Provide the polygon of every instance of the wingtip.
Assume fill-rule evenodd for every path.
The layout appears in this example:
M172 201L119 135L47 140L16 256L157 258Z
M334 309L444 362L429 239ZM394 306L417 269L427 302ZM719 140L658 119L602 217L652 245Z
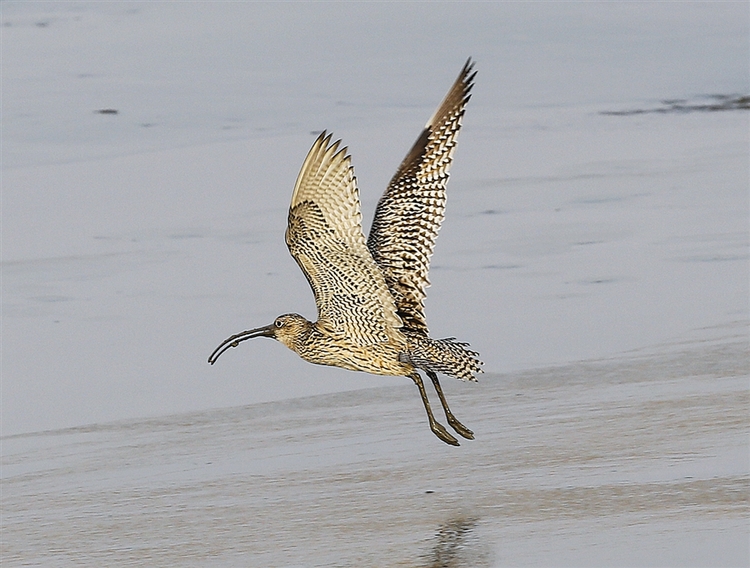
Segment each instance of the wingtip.
M474 69L476 63L470 56L462 71L463 83L465 86L464 90L466 97L466 101L468 101L470 91L471 91L474 85L475 78L478 71Z
M317 146L325 148L329 146L333 133L329 133L327 130L323 130L316 139L313 146Z
M460 74L467 77L467 82L471 82L478 71L475 71L476 61L470 56L467 60Z
M315 142L312 148L316 148L318 155L323 154L329 155L331 162L349 159L348 150L348 146L340 148L343 139L338 139L331 143L333 136L332 132L328 133L325 129L318 137Z
M468 95L474 84L474 81L478 71L475 69L476 61L469 57L466 62L459 76L461 81L465 87L465 93Z
M460 104L465 106L471 98L471 93L477 72L474 68L476 62L470 57L469 57L460 72L450 89L441 103L427 122L424 128L429 129L437 118L446 110L446 105L455 104L460 100Z
M314 142L312 147L324 152L340 153L340 151L336 152L342 141L341 139L338 139L333 142L330 141L333 139L333 133L326 130L322 130ZM347 147L342 150L347 150Z

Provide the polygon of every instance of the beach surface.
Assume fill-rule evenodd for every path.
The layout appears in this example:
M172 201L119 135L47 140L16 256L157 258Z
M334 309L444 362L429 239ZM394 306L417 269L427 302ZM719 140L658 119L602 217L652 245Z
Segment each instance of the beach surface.
M455 414L475 431L476 439L456 448L445 445L430 433L416 389L409 386L370 389L238 407L21 435L3 439L2 556L5 566L393 566L439 568L476 566L746 566L750 560L747 537L750 514L749 452L750 358L742 325L715 328L713 341L681 342L626 357L485 377L478 384L443 381Z

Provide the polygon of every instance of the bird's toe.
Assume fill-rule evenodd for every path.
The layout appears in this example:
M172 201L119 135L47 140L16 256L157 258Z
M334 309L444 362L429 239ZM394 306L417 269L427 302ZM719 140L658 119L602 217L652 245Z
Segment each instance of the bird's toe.
M452 416L447 419L449 424L458 434L467 439L474 440L474 433L468 428L459 421Z
M449 445L458 446L460 445L457 439L448 432L445 427L440 424L436 422L431 425L432 431L436 436Z

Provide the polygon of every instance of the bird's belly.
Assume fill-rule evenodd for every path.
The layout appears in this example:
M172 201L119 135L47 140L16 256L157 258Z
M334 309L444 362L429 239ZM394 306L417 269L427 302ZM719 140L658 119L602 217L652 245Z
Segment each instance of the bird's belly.
M312 352L299 352L300 356L307 361L316 364L340 367L350 370L365 372L378 375L395 376L409 375L413 370L413 365L399 361L399 350L394 346L386 344L380 344L364 346L339 344L329 349L317 349Z

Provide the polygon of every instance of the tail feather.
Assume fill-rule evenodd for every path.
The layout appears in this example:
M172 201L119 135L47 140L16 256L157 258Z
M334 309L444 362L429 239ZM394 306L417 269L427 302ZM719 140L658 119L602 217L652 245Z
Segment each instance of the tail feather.
M464 380L476 381L474 374L483 372L480 366L484 364L478 359L478 353L467 348L470 344L455 341L455 337L435 340L422 334L406 332L409 345L409 351L401 354L401 361L410 363L419 369L440 373Z

